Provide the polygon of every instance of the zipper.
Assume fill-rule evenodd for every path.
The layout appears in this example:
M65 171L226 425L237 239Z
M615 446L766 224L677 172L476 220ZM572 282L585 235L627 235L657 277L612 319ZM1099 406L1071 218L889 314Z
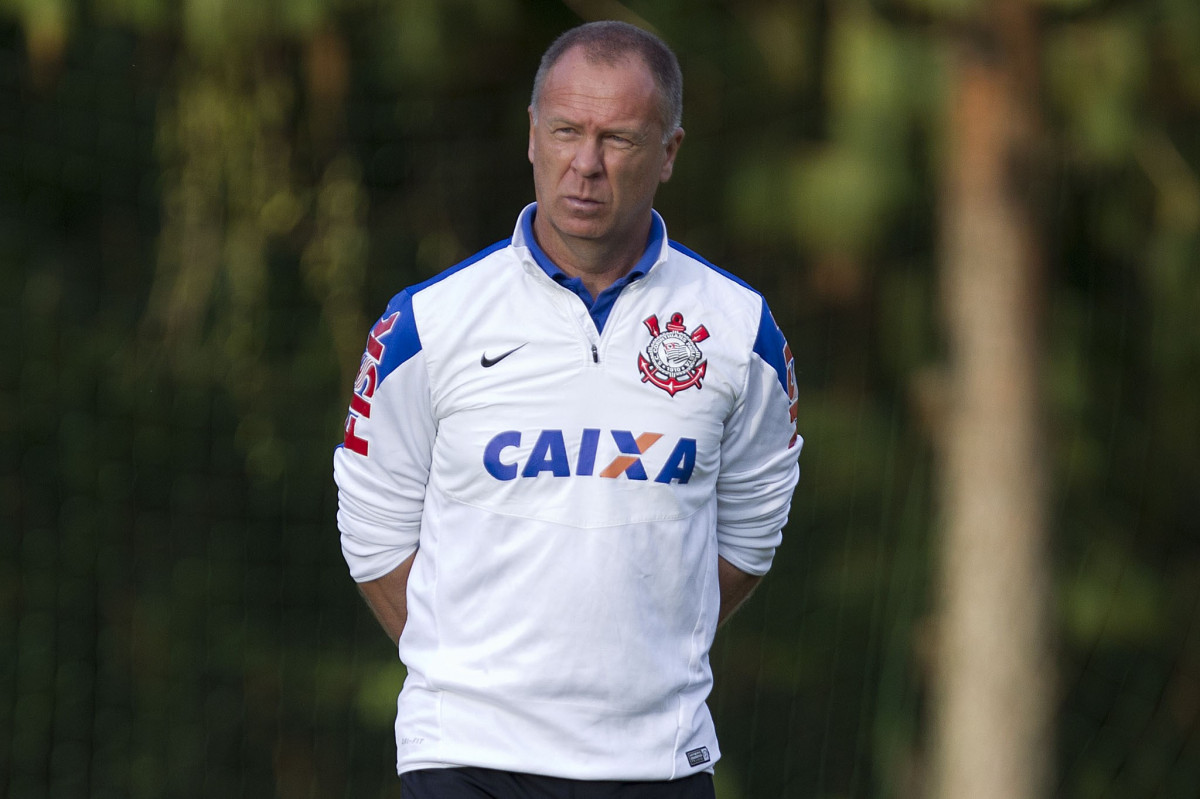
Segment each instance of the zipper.
M592 343L591 350L592 358L594 363L599 363L597 345Z

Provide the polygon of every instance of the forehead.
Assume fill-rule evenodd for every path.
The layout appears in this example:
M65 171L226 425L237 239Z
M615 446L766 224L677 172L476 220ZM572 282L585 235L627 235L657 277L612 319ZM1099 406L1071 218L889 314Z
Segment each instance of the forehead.
M658 102L658 88L649 69L637 53L629 53L613 64L602 61L590 61L581 47L576 47L564 54L547 75L540 95L541 113L547 116L587 113L608 119L645 122L656 121L659 115Z

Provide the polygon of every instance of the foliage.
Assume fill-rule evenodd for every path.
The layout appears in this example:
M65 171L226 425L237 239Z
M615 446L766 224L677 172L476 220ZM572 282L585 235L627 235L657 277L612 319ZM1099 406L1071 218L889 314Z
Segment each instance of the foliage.
M504 236L532 192L524 153L529 82L543 46L584 14L631 13L676 45L686 74L685 148L659 203L673 236L761 288L790 338L802 385L802 481L774 575L718 639L713 707L723 734L722 797L919 796L928 726L930 563L936 542L929 437L938 424L936 377L943 346L936 301L937 181L945 143L944 95L961 22L984 6L964 0L537 3L514 0L238 0L0 0L0 436L0 793L16 796L392 795L390 701L403 673L356 598L337 551L329 460L367 324L393 292ZM1198 484L1200 368L1200 139L1200 12L1192 0L1046 0L1042 30L1043 196L1049 322L1044 335L1062 672L1058 795L1191 796L1200 774L1195 743L1200 691Z

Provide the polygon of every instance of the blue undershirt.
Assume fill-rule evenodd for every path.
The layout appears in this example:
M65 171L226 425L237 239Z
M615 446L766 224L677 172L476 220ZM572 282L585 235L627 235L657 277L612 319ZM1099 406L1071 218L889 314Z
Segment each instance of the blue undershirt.
M657 214L653 214L651 228L643 255L630 271L601 292L597 297L593 298L581 279L567 275L547 256L538 243L533 231L533 220L536 215L536 209L522 220L524 236L534 260L554 281L570 290L582 300L595 324L598 332L602 332L604 325L617 297L626 285L644 276L657 259L665 233L664 226Z

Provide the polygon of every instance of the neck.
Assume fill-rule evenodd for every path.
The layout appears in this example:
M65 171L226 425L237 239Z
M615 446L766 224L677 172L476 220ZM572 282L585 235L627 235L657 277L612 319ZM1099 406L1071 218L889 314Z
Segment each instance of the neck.
M648 217L638 233L616 243L610 243L562 236L538 215L533 221L533 231L539 246L555 265L570 277L579 277L593 298L630 271L644 254L653 219Z

